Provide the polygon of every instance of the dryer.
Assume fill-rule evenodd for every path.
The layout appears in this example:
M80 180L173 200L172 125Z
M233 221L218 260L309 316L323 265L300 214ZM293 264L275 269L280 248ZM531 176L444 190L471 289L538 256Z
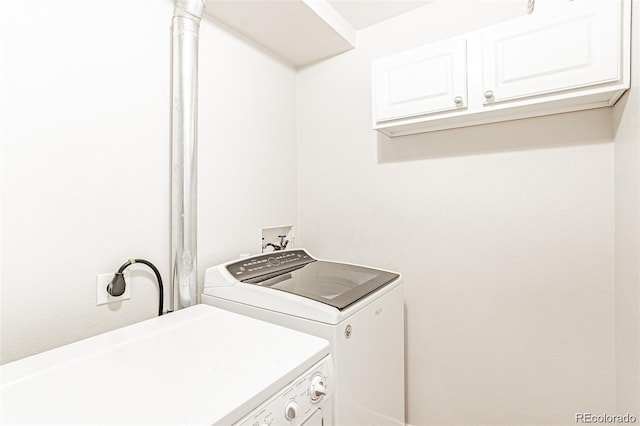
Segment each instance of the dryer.
M402 278L398 273L357 265L316 259L303 249L295 249L254 256L217 265L206 270L202 299L204 303L322 337L330 342L335 371L334 424L338 426L377 425L404 425L404 307Z
M328 342L320 338L213 307L201 304L0 366L0 424L117 425L191 425L247 426L252 425L290 426L331 425L332 412L333 374Z

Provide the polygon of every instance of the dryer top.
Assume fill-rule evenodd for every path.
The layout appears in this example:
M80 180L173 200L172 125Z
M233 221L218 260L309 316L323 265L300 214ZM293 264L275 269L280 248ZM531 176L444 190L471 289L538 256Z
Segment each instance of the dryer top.
M85 425L97 422L114 425L148 424L161 425L224 425L233 424L290 383L330 352L327 340L205 305L197 305L0 366L0 424L50 424Z

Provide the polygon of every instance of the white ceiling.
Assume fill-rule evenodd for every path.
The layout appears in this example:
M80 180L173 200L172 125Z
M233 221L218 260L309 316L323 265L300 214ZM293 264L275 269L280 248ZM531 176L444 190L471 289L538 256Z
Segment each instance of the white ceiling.
M418 1L420 0L328 0L331 6L356 30L360 30L369 26L411 10L422 6L434 0Z

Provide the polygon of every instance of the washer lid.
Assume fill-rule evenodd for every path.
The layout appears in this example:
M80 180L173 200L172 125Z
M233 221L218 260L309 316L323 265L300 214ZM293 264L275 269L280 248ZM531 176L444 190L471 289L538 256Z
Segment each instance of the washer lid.
M293 250L286 252L260 256L228 265L227 270L243 282L290 293L308 298L334 307L342 310L373 292L398 278L398 274L371 268L335 262L321 261L314 259L303 250Z

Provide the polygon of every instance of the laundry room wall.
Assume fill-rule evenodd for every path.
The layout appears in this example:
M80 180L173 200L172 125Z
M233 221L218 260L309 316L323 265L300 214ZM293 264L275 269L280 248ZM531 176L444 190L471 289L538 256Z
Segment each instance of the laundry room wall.
M199 65L200 71L199 162L198 221L199 277L202 284L205 268L234 259L245 253L257 254L261 249L261 228L266 227L296 224L297 215L296 122L296 70L245 38L226 29L207 17L202 23Z
M614 262L614 140L611 109L600 109L421 134L389 140L371 130L370 60L524 14L523 3L491 1L438 1L358 32L355 50L301 70L298 76L298 112L299 242L317 256L397 270L405 275L407 423L414 425L575 425L576 412L616 413Z
M635 0L632 7L633 22L631 90L616 104L613 111L615 138L614 148L615 162L615 302L616 340L617 412L622 413L631 413L640 414L640 28L640 1Z
M2 222L0 361L4 363L151 317L157 313L157 287L151 272L141 267L132 272L132 299L111 305L96 306L96 274L113 272L130 257L147 258L159 267L168 293L170 254L170 26L174 3L169 0L116 0L90 7L82 0L29 0L4 3L0 19L1 42L0 115L2 122ZM201 22L199 173L199 272L209 265L259 248L259 227L292 223L296 213L295 159L295 71L206 18ZM268 195L255 185L269 189Z

